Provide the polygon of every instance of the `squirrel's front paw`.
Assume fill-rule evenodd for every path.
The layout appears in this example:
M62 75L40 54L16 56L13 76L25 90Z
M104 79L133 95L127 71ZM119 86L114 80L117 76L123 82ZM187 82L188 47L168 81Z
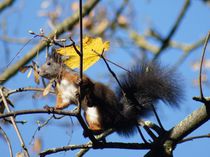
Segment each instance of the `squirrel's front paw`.
M69 103L65 103L55 104L57 105L53 108L60 110L61 110L68 107L70 105L70 101Z
M51 107L47 105L46 105L42 108L46 109L46 110L51 112L55 110L55 108L53 107Z

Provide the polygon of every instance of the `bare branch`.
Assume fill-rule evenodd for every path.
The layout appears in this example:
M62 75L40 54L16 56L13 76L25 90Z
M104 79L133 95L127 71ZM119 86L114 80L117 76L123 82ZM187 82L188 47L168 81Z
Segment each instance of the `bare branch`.
M20 141L21 145L21 147L22 147L24 151L26 156L29 157L29 154L27 148L26 149L25 144L21 134L15 121L15 118L12 116L11 115L10 119L15 130ZM8 104L7 105L7 101L3 93L2 88L0 88L0 94L6 109L7 109L7 112L10 113L11 113L11 111Z
M50 154L56 153L61 151L65 151L79 149L90 148L97 149L101 149L105 148L114 149L118 148L119 149L132 149L141 150L150 149L151 147L152 146L148 144L130 143L113 142L108 142L110 143L100 143L99 145L87 144L77 145L73 145L65 146L57 148L49 149L40 153L40 156L43 157Z
M25 110L15 111L8 113L2 114L0 115L0 119L3 118L13 116L23 115L32 114L38 114L42 113L47 114L55 114L69 116L76 116L77 114L73 111L58 110L54 110L50 111L52 110L40 109L35 109L31 110Z
M186 59L191 53L191 52L200 47L204 44L205 40L206 37L203 37L197 41L196 42L191 44L192 45L179 44L182 51L183 49L184 53L180 58L174 65L173 67L174 69L184 62Z
M185 2L182 9L181 10L179 14L177 19L176 19L175 23L172 28L168 35L167 36L163 41L161 46L154 57L153 60L157 59L160 55L164 49L168 47L168 44L170 40L175 33L181 22L181 21L186 13L190 5L190 0L185 0Z
M148 144L130 143L113 142L107 143L100 143L96 145L93 145L93 143L91 141L85 144L77 145L70 145L62 147L55 148L46 150L40 153L41 156L45 156L50 154L55 153L62 151L66 151L70 150L81 149L81 151L77 153L77 155L75 156L79 157L85 154L90 148L95 149L99 149L108 148L113 149L111 148L128 149L150 149L152 145ZM95 138L98 140L100 140L112 133L113 131L111 128L100 135L99 135Z
M13 155L11 143L7 135L3 129L2 129L0 125L0 132L5 139L8 145L10 154L10 157L13 157Z
M83 94L82 87L81 87L83 83L83 25L82 10L82 0L79 0L79 18L80 34L80 56L79 54L80 60L80 66L79 75L81 82L79 86L79 98L78 103L79 101L77 108L78 114L82 114L81 113L82 100Z
M150 44L143 36L138 34L134 31L130 30L130 37L134 42L134 43L142 49L146 50L154 54L157 54L158 50L159 50L157 46Z
M1 40L5 42L10 43L21 44L21 45L26 43L27 41L28 43L29 38L20 38L12 37L5 35L1 36L0 35L0 40ZM34 40L29 43L30 44L37 44L38 42L38 40Z
M206 38L204 46L202 53L202 55L200 63L199 78L199 83L200 95L201 99L205 100L204 95L203 97L202 83L202 70L204 58L206 50L206 46L207 47L210 36L210 32L209 32Z
M206 104L202 106L197 110L192 113L187 117L166 133L162 136L159 137L154 146L146 155L145 157L165 157L172 156L173 149L175 149L175 146L185 137L198 128L202 125L209 120L210 116L210 106L208 101Z
M0 84L2 84L5 82L16 73L19 69L21 67L26 64L35 56L36 56L36 53L43 50L47 45L46 43L42 42L41 42L38 44L31 50L20 60L13 65L11 66L3 72L0 76ZM56 28L56 29L51 32L48 37L50 39L54 37L56 31L56 35L59 36L65 32L66 30L70 30L76 25L79 20L79 16L78 12L65 20L59 25ZM91 0L83 6L83 14L81 15L85 16L89 14L90 12L96 5L99 1L100 0Z
M116 22L119 17L128 5L129 0L124 0L118 9L115 14L115 16L112 21L111 21L104 26L103 29L99 29L95 28L97 29L93 28L95 29L91 31L93 31L93 34L97 34L98 36L102 36L110 27L113 31L117 25L117 22Z
M15 1L16 0L4 0L4 1L0 3L0 13L6 9L6 8L11 6Z
M102 138L103 139L114 132L114 130L112 129L111 129L104 131L104 132L97 136L96 137L96 138L99 142ZM89 151L89 148L84 148L80 150L76 155L77 157L81 157L82 156L87 152ZM89 141L89 142L85 144L90 144L93 142Z
M194 140L195 139L208 138L210 138L210 134L206 134L208 135L203 135L190 137L184 139L179 142L180 143L182 143Z
M42 128L48 124L49 122L53 117L52 115L51 117L50 117L42 124L40 124L34 132L34 133L29 143L29 145L31 145L33 140L35 139L35 136L37 132L41 130L41 128Z
M8 97L9 95L21 92L33 91L42 92L46 89L45 88L41 88L31 87L23 87L21 88L16 89L12 90L8 90L10 91L6 92L7 94ZM55 94L55 92L51 90L50 93Z

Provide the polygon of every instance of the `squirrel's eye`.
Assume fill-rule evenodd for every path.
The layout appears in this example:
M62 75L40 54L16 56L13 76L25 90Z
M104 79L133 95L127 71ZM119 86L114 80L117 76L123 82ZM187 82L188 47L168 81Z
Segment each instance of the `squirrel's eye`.
M50 66L52 64L49 62L46 64Z

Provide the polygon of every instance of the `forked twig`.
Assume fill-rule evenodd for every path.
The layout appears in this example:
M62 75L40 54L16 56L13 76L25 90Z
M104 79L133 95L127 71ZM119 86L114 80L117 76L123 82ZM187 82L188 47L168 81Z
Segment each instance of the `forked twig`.
M6 67L8 68L8 67L13 61L20 53L25 47L26 45L30 43L33 39L37 37L39 35L34 35L33 37L26 42L23 46L15 55L10 61L7 65Z
M47 125L53 117L53 115L49 117L43 124L39 124L39 125L36 130L35 130L33 135L29 143L29 145L31 145L33 140L35 139L35 136L38 131L40 131L40 129Z
M205 54L207 45L208 45L208 43L210 36L210 32L208 32L208 34L206 38L202 53L201 61L200 65L199 76L199 84L200 94L201 100L206 101L206 100L203 95L202 84L202 70L204 59Z
M157 112L153 104L151 104L152 110L153 111L157 121L162 130L165 130L161 122L160 117L159 117Z
M13 153L11 143L6 133L1 127L0 125L0 131L2 135L5 139L8 145L10 154L10 157L13 157Z
M10 119L16 132L21 144L21 148L22 147L24 151L26 156L29 157L29 154L24 142L24 141L21 134L15 121L15 118L11 116ZM7 101L3 93L2 86L0 89L0 94L4 104L7 111L8 112L10 113L11 111L8 104L7 105Z
M178 142L181 143L182 143L194 140L195 139L208 138L210 138L210 134L206 134L208 135L203 135L190 137L184 139L180 141Z
M122 91L125 96L125 93L119 80L117 77L117 76L111 68L107 62L107 61L104 56L103 53L104 55L104 50L103 48L102 54L100 54L93 50L91 50L102 58L107 67L107 68L112 75L114 77Z
M154 60L155 60L160 56L163 51L163 50L167 48L170 41L170 40L175 33L181 22L188 9L190 5L190 0L185 0L184 4L174 24L172 28L167 36L163 41L161 46L156 54L153 59Z

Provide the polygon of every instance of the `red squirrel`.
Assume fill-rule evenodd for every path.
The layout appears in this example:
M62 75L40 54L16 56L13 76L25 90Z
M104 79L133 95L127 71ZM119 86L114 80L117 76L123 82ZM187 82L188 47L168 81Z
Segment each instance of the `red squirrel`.
M156 107L159 100L161 100L165 103L172 106L178 106L182 97L182 90L180 82L176 73L168 68L160 66L157 62L147 62L145 61L136 66L128 73L126 73L120 77L121 88L118 88L115 93L107 86L101 83L92 81L90 78L84 75L82 79L81 89L83 90L82 104L82 108L84 111L84 115L89 128L93 131L102 131L110 128L114 128L121 135L129 136L136 132L136 128L139 119L148 115L153 112L151 107L152 103ZM62 109L67 107L71 104L77 104L78 100L80 79L79 74L68 67L62 62L62 56L55 52L52 52L52 54L48 56L46 61L38 70L39 75L48 79L55 79L57 84L56 89L56 94L57 98L55 108L58 109ZM122 94L122 88L125 93L126 94Z

